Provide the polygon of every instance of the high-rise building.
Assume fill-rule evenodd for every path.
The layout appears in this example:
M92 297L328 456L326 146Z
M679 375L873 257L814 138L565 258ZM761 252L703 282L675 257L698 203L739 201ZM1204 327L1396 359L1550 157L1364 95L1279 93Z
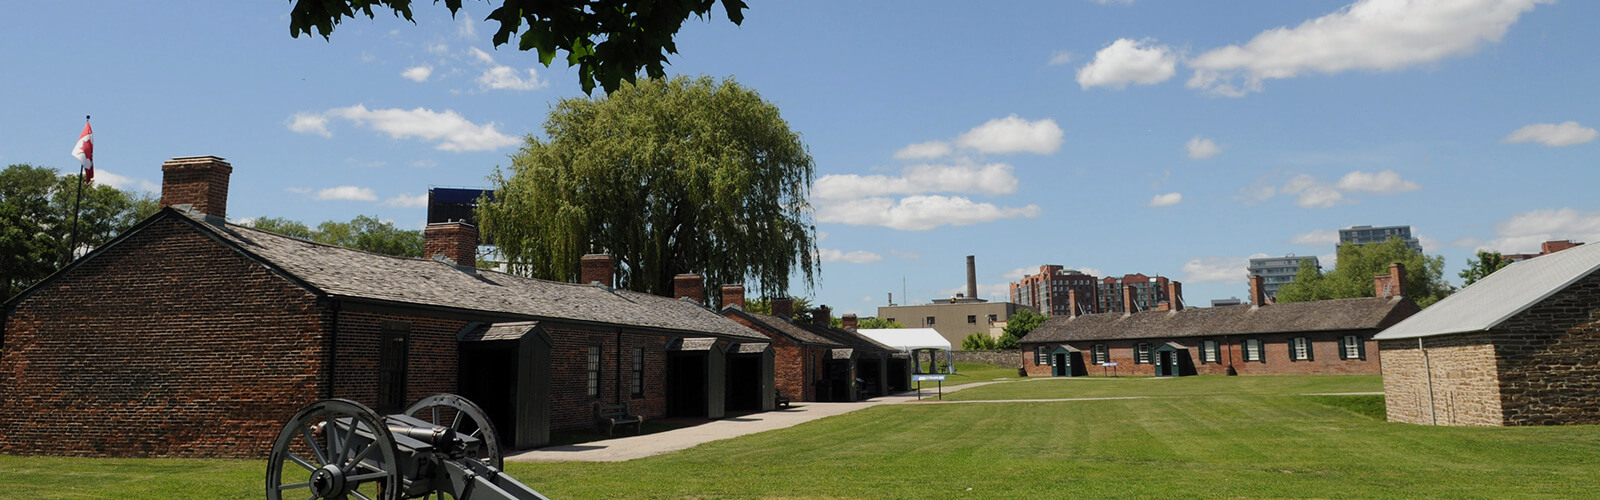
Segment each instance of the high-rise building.
M1381 243L1393 238L1398 238L1405 241L1406 245L1418 253L1422 252L1419 240L1412 235L1412 228L1408 226L1387 226L1377 227L1366 225L1359 225L1339 230L1339 245L1354 244L1358 245L1370 243Z
M1143 274L1135 273L1118 278L1110 277L1102 278L1097 284L1095 312L1103 313L1114 312L1129 313L1157 309L1159 303L1181 300L1181 297L1169 297L1169 279L1164 277L1149 277Z
M1080 314L1088 313L1087 308L1093 303L1096 290L1096 277L1058 265L1042 265L1038 273L1024 276L1020 282L1010 283L1010 294L1011 302L1031 307L1045 316L1069 315L1069 291L1075 291L1080 304L1078 308Z
M1264 278L1264 292L1269 297L1274 297L1279 289L1283 286L1293 282L1297 273L1304 261L1309 261L1310 265L1321 267L1318 258L1314 256L1299 257L1292 254L1280 257L1250 258L1248 270L1250 275L1258 275Z

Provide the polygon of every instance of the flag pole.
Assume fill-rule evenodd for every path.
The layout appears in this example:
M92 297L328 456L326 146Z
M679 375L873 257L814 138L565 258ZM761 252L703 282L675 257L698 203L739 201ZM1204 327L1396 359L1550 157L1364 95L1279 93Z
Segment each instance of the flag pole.
M70 244L67 250L67 263L71 263L75 258L75 249L76 249L79 214L84 181L84 167L80 161L79 181L77 184L77 193L75 198L72 228L71 229ZM86 114L86 123L90 120L90 116Z

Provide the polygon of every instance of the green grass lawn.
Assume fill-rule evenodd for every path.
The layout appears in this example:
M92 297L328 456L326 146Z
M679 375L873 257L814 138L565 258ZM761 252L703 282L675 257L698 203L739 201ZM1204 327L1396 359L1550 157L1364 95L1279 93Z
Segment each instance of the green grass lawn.
M979 363L957 362L955 366L957 373L948 375L945 382L946 386L977 382L989 381L999 379L1014 379L1019 378L1015 367L1008 368L994 365ZM924 390L932 384L924 382Z
M552 498L833 498L1202 497L1387 498L1590 497L1600 486L1600 427L1490 428L1445 428L1386 423L1381 418L1381 396L1301 396L1309 392L1362 392L1378 386L1376 377L1283 377L1008 381L951 394L987 399L1001 398L1151 396L1144 399L1047 402L905 404L881 406L776 431L710 443L681 452L622 463L508 464L510 474ZM75 459L0 457L0 489L7 496L34 498L259 498L263 474L260 462Z

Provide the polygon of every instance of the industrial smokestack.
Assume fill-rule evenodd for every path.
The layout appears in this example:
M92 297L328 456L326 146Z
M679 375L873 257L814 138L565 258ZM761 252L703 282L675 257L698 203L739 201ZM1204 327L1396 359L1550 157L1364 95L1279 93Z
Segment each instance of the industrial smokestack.
M977 281L975 267L975 256L970 255L966 257L967 275L967 291L966 296L969 298L977 298Z

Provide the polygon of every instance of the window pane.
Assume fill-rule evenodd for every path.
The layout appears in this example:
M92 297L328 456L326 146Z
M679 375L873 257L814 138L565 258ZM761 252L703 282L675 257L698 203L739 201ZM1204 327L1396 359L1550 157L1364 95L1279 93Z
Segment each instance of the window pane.
M587 382L588 396L592 398L599 398L600 353L600 346L590 346L587 359Z

